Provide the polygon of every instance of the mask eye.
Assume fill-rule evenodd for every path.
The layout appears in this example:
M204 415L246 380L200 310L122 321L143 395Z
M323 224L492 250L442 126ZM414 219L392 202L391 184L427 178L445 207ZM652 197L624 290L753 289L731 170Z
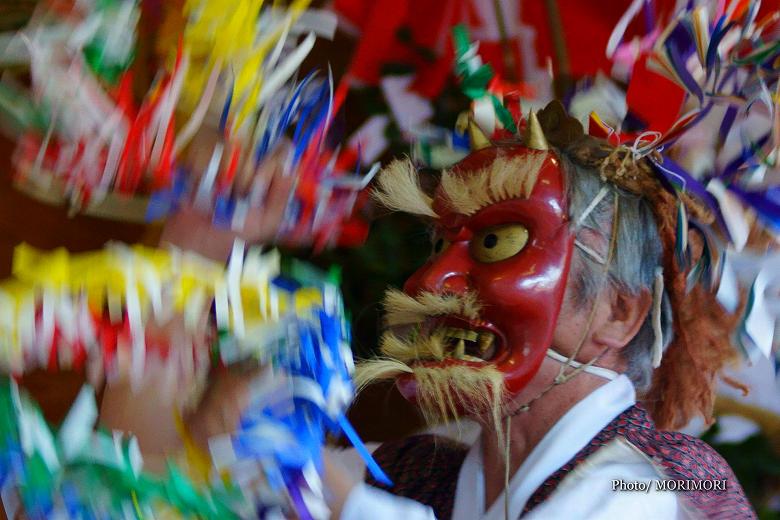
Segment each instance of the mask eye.
M437 255L444 251L450 245L449 241L442 237L439 237L434 240L432 250L432 255Z
M524 248L528 240L528 230L521 224L512 223L485 228L476 233L471 240L469 246L470 252L473 258L484 263L494 263L512 257Z

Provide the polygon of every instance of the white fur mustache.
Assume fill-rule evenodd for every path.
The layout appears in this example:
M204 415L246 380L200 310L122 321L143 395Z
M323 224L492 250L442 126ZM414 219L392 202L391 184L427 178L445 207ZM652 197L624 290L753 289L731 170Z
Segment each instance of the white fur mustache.
M426 422L432 425L458 418L463 415L479 416L488 413L495 425L496 431L500 432L500 420L505 392L503 375L497 368L489 366L478 368L462 366L434 367L411 366L399 361L385 358L362 361L357 366L355 376L355 384L359 394L367 386L382 381L393 380L403 374L412 374L417 382L417 404ZM462 413L458 408L464 408Z
M478 300L476 294L470 292L463 295L447 294L442 295L429 292L424 292L412 297L396 289L388 289L385 294L383 305L385 310L385 324L390 327L394 326L415 324L423 322L430 317L446 315L456 315L474 320L478 319L482 306Z
M357 364L354 381L358 393L371 384L384 380L392 380L403 374L411 374L418 385L417 404L426 422L433 424L458 418L463 414L478 417L486 413L500 437L501 431L500 424L505 388L502 374L496 367L488 365L477 368L469 366L421 366L413 362L423 359L441 360L445 358L445 343L442 331L433 331L429 334L401 333L399 337L393 331L385 331L380 340L380 358L362 361ZM462 295L442 295L426 292L413 297L393 288L385 293L384 306L386 312L385 323L388 327L410 326L424 323L428 318L445 315L455 315L474 320L478 319L481 306L473 292Z

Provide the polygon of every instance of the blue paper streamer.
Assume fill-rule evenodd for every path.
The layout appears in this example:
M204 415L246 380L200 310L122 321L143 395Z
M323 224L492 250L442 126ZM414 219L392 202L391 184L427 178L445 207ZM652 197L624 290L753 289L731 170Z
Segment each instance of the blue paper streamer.
M368 469L374 479L388 487L393 485L391 480L376 462L368 451L357 433L349 422L346 416L342 414L339 417L339 423L342 430L349 440L366 463Z
M232 103L234 92L234 82L231 81L230 87L228 91L219 122L219 130L224 133L229 113Z

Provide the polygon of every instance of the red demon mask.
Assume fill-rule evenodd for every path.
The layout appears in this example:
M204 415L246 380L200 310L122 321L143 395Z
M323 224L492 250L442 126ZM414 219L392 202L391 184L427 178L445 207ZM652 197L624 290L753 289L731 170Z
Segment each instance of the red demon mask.
M508 397L513 397L523 389L538 370L550 345L563 298L573 246L573 235L569 228L564 177L560 162L553 153L534 150L521 146L488 148L472 153L449 172L445 172L433 200L433 208L439 218L435 222L434 253L426 263L409 278L403 292L418 298L422 293L473 295L481 305L477 318L451 315L437 317L435 327L443 331L449 354L444 361L425 361L426 366L439 364L484 367L486 362L502 372ZM408 398L414 399L415 386L410 377L403 376L398 381L399 390Z

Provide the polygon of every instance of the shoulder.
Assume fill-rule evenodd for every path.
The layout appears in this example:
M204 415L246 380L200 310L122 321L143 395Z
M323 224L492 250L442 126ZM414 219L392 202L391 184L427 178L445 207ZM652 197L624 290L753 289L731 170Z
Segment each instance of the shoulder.
M656 464L660 465L668 476L674 478L728 479L734 479L734 474L725 459L703 440L680 432L659 430L655 426L646 410L640 405L635 405L616 418L605 430L613 436L623 437L647 456Z
M636 405L629 408L617 417L571 460L546 480L534 493L526 506L526 510L532 510L548 499L570 472L576 471L582 466L590 470L591 482L602 482L594 471L596 467L605 468L603 486L611 484L616 477L606 478L606 474L617 475L625 471L625 479L635 479L652 467L658 474L655 478L681 485L674 488L674 494L683 501L685 507L704 514L709 518L756 518L753 510L733 472L723 457L702 440L679 432L658 431L643 406ZM638 459L625 449L615 450L620 444L643 456ZM570 479L569 484L575 483L578 479ZM628 498L616 498L616 503Z
M649 520L657 518L678 518L677 496L673 493L659 493L653 484L660 476L656 468L642 453L621 437L617 437L588 457L586 463L578 465L574 470L565 475L552 494L530 512L528 519L568 518L608 519L629 516L635 520Z
M755 518L755 513L727 461L709 445L701 439L679 432L654 430L639 432L626 432L626 438L655 462L664 473L664 478L672 482L677 492L684 494L690 506L703 513L709 518L750 519Z
M626 437L629 441L654 460L661 463L667 474L684 478L719 479L734 479L734 474L725 459L703 440L680 432L652 430L626 431Z

